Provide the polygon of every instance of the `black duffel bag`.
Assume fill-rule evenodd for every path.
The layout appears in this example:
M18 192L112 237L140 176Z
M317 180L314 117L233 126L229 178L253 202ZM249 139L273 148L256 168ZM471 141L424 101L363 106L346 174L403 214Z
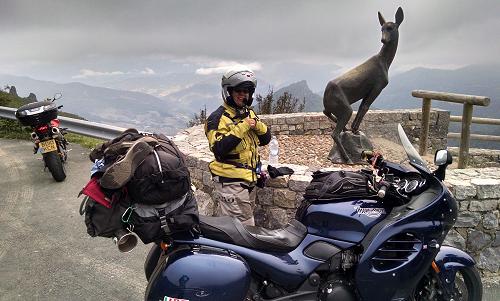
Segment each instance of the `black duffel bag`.
M128 221L134 231L144 244L161 241L176 233L183 232L188 232L198 225L199 221L197 203L192 192L190 191L178 199L157 205L149 205L136 203Z
M96 147L91 153L89 157L93 163L97 159L104 159L104 169L109 167L126 154L129 148L136 141L144 138L147 143L153 147L153 151L137 166L133 175L126 185L129 196L134 203L151 204L162 204L166 202L178 199L189 191L191 187L189 171L184 158L184 155L170 139L162 134L141 134L135 129L128 129L119 136Z
M189 171L184 160L184 156L171 140L165 136L160 134L155 136L158 142L154 149L137 168L132 178L126 185L131 199L136 203L155 205L178 199L187 193L191 189L190 176Z
M121 220L123 213L128 209L118 202L111 208L107 208L86 195L82 203L81 214L85 216L85 223L87 228L87 232L90 236L94 237L98 236L111 238L116 236L115 234L120 230L125 229L126 225Z
M312 201L322 201L337 200L349 198L367 198L374 197L376 194L369 188L373 186L373 180L372 175L362 171L348 171L342 170L340 171L331 171L325 172L317 171L313 173L312 180L305 190L304 199Z

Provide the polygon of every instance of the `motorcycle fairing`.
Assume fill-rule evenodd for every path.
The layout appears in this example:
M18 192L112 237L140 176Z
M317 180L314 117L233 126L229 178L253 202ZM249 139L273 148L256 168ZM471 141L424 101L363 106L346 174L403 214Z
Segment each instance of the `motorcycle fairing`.
M208 239L203 237L195 238L187 238L184 240L175 240L175 244L203 245L210 246L233 251L243 257L252 269L252 272L257 274L264 279L272 279L273 282L281 286L291 292L298 288L315 269L325 261L304 256L304 251L312 244L318 241L324 241L334 245L341 249L346 249L355 245L351 243L335 240L308 234L296 248L288 253L271 253L264 251L255 250L231 244Z
M364 248L364 252L357 267L355 275L355 281L362 300L396 300L408 298L411 294L412 290L427 270L423 266L430 267L431 263L438 251L434 246L441 244L457 216L457 205L445 187L437 179L429 178L427 182L430 186L427 191L413 198L408 204L394 208L387 218L382 222L373 227L361 243ZM405 245L410 246L408 250L391 250L386 248L401 234L406 234L414 239ZM371 285L373 283L384 283L383 287ZM380 254L389 254L394 257L385 257ZM383 266L377 268L376 263Z
M311 203L305 200L297 212L297 218L307 227L308 233L319 236L337 240L359 243L365 236L371 228L384 219L391 210L391 208L383 205L378 201L369 199L357 199L353 200L347 200L340 202L335 202Z

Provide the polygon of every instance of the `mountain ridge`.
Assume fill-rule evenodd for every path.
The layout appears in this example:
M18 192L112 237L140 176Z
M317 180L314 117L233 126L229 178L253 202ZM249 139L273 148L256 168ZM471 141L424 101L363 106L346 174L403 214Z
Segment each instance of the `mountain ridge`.
M167 100L161 99L144 93L91 86L80 82L58 83L34 79L24 76L0 75L0 83L16 86L18 94L22 95L34 92L40 100L59 92L64 95L57 103L64 105L64 110L77 114L91 121L107 123L124 127L135 127L144 128L148 130L165 132L169 135L182 128L187 119L177 114L172 108L176 106Z
M35 92L39 99L50 97L57 92L63 92L63 97L60 101L66 111L75 113L89 120L127 127L133 126L173 134L185 127L188 120L206 106L208 112L215 110L222 102L220 98L220 82L219 75L200 76L195 74L191 83L187 74L178 75L179 82L183 82L183 86L165 96L160 97L140 92L95 86L76 81L61 83L34 79L24 76L0 75L0 84L16 85L19 95L27 95L31 92ZM485 95L492 99L489 107L474 107L474 116L481 117L500 118L500 65L473 65L451 70L418 67L390 77L388 85L372 105L370 109L396 109L421 108L421 101L411 96L411 90L430 90L462 94ZM276 98L287 92L299 100L306 99L305 112L323 112L322 95L312 92L308 80L302 79L274 91ZM462 105L433 100L432 107L450 110L452 115L461 115ZM260 79L256 93L265 96L273 85ZM162 82L160 77L148 88L158 88ZM490 126L485 133L494 133L499 130ZM357 101L352 108L356 110L361 101ZM130 89L137 89L142 83L137 83ZM143 76L143 80L155 78ZM169 85L164 87L164 89L173 89ZM316 78L316 83L323 80Z

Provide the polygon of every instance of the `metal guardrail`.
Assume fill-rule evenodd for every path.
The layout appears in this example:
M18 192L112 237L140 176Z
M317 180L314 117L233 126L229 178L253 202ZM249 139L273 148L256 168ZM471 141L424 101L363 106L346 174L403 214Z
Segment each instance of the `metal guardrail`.
M125 128L99 123L93 122L61 116L57 118L61 121L60 126L66 128L68 132L70 132L87 136L97 138L104 139L108 140L114 138L125 130L127 129ZM13 120L17 120L15 114L16 109L14 108L0 106L0 117Z

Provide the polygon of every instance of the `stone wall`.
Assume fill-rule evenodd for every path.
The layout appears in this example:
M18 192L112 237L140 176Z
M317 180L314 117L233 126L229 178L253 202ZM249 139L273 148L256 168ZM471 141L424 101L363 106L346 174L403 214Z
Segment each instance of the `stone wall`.
M498 225L499 221L500 197L500 168L487 168L463 169L451 170L447 172L446 184L450 189L459 203L459 215L453 230L452 229L448 235L446 242L451 245L466 251L474 257L479 268L486 274L494 274L499 277L500 267L500 234Z
M398 140L397 124L400 123L412 142L417 142L420 138L422 113L420 109L412 110L370 110L365 116L360 126L360 130L364 132L368 137L374 138L381 137L393 140ZM270 126L273 134L278 135L312 135L331 134L333 129L334 125L323 113L295 113L289 114L260 115L260 117L266 124ZM438 109L432 109L430 114L429 137L429 148L437 149L446 147L450 112ZM355 117L356 113L355 111L349 122L349 126Z
M460 203L460 214L456 225L447 238L448 243L467 251L476 259L483 273L499 275L500 251L500 235L498 229L498 223L500 204L500 168L489 168L485 169L449 170L446 182ZM311 179L312 170L305 166L286 164L296 172L292 175L269 180L265 188L257 190L257 204L255 215L257 224L269 228L277 228L283 226L294 216L306 187ZM213 212L214 204L209 196L213 189L213 185L207 163L213 160L213 156L209 150L202 126L196 126L177 134L173 139L179 147L187 156L187 162L190 169L193 183L199 189L196 193L200 209L203 214L209 215ZM327 134L331 129L326 122L326 117L318 113L261 116L270 125L274 134ZM361 127L375 135L387 136L385 131L392 131L390 124L395 128L396 122L401 122L406 131L416 140L420 129L419 111L396 111L393 117L385 111L368 113ZM432 116L431 134L446 137L447 125L441 124L449 119L449 113L444 111L433 111ZM443 143L447 138L439 138L436 144ZM376 124L371 125L369 119ZM305 126L310 123L314 125Z
M480 168L489 167L500 167L500 150L470 148L469 151L468 162L468 166L473 167L482 167ZM459 147L447 147L450 151L454 158L458 158L459 154Z

